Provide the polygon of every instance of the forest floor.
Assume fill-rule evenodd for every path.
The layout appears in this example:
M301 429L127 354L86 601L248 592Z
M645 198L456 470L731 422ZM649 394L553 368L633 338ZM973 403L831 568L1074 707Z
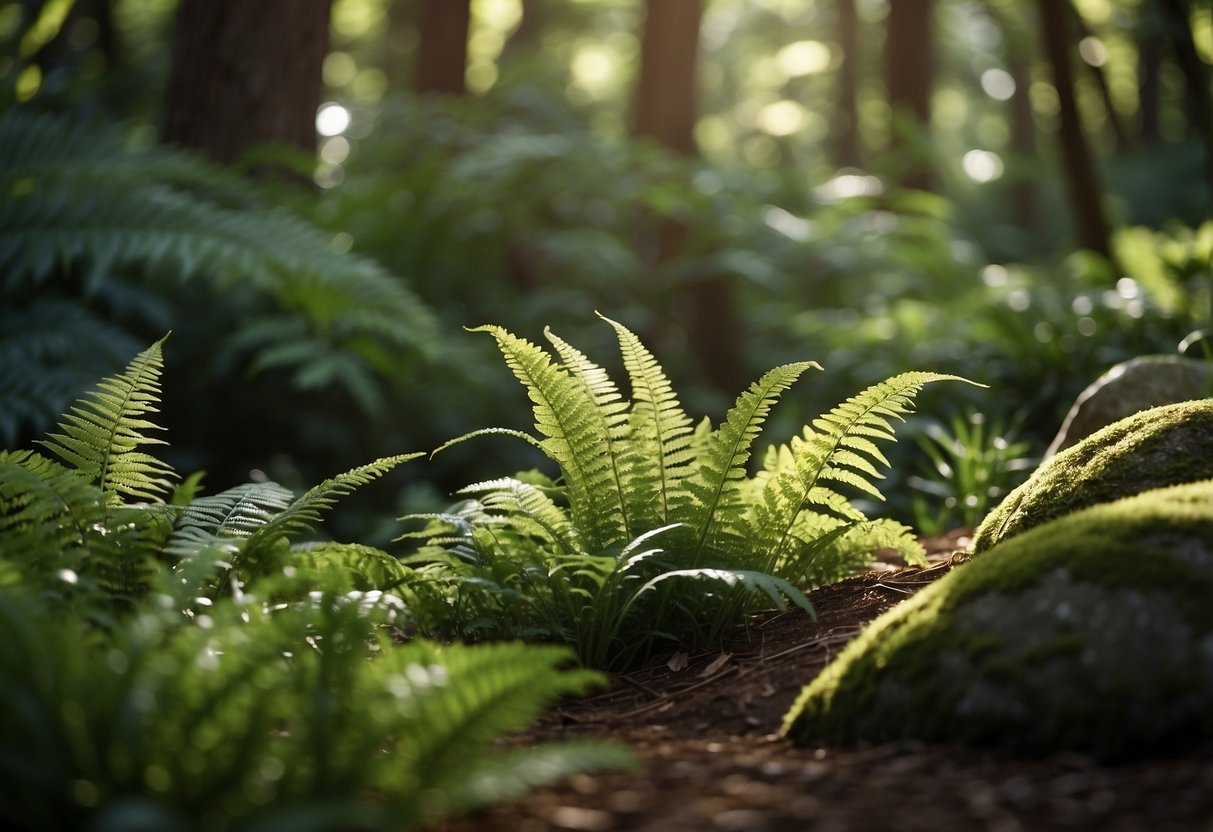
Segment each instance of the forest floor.
M515 832L648 830L652 832L756 832L878 830L1026 832L1062 830L1213 832L1213 758L1205 755L1104 767L1078 754L1020 761L987 751L906 743L847 749L827 747L796 748L778 736L782 718L802 688L870 620L947 572L960 558L961 532L927 543L931 562L925 569L883 569L813 592L816 621L800 611L764 616L718 651L658 657L641 669L613 677L608 692L557 706L522 738L522 742L607 739L628 745L642 761L642 770L578 776L558 787L538 790L519 803L498 806L445 824L441 832Z

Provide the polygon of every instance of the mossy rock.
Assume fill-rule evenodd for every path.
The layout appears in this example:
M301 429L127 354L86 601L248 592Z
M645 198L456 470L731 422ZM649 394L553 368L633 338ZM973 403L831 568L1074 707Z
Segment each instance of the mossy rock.
M1150 492L1085 510L1021 534L962 566L875 621L805 688L785 719L784 732L799 745L820 742L843 745L909 739L999 747L1025 755L1079 750L1106 760L1122 760L1213 744L1213 484L1212 480Z
M973 551L978 554L1021 532L1086 507L1123 498L1149 490L1213 477L1213 399L1203 399L1145 410L1106 427L1043 463L1024 484L1013 490L981 523L974 534Z

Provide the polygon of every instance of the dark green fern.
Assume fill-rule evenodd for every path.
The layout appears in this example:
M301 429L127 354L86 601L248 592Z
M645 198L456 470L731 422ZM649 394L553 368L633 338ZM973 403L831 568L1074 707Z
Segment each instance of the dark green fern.
M21 429L42 429L79 390L79 369L98 374L112 372L113 349L97 356L79 351L83 339L99 342L130 326L183 328L188 321L165 321L165 298L184 280L203 282L214 296L245 305L244 313L221 319L228 348L252 371L276 369L290 373L297 388L341 387L368 412L380 406L384 387L407 358L425 353L435 333L432 315L402 282L373 262L335 250L328 235L290 213L267 203L248 183L187 153L164 147L135 149L119 131L69 119L12 109L0 116L0 358L4 394L0 401L0 439L12 439ZM43 321L36 339L22 335L21 320L31 315ZM71 340L77 351L65 362L64 350L47 350L55 338Z

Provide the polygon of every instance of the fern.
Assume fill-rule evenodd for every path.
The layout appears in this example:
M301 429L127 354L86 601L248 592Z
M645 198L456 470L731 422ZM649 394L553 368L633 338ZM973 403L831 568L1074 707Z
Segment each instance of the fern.
M401 360L426 353L435 329L432 315L401 281L370 261L335 251L327 235L283 209L268 206L252 186L219 167L168 147L133 150L118 131L15 109L0 115L0 306L23 313L38 310L48 289L62 292L59 307L74 305L75 311L50 323L47 334L72 335L72 319L86 318L94 328L107 325L97 317L96 302L134 291L152 304L155 290L167 294L183 280L203 280L214 293L245 289L277 306L280 315L236 315L228 347L248 359L250 368L286 368L300 389L342 386L368 411L380 407L384 382L397 374ZM29 398L0 403L0 428L23 421L39 429L80 388L67 386L73 376L51 357L23 350L6 326L0 334L0 354L13 350L38 362L13 365L23 369L13 395L34 384L26 379L45 377L57 381L29 391Z
M121 375L102 380L96 389L77 402L59 426L60 433L50 434L43 444L105 491L119 498L123 495L149 501L168 488L172 470L153 456L136 450L142 445L166 443L146 435L147 431L161 429L143 417L156 412L159 393L159 379L163 364L161 348L163 338L136 356Z
M762 471L749 476L753 446L775 402L815 361L776 366L742 394L716 429L706 419L694 428L657 361L625 326L604 318L616 333L633 394L629 402L602 368L549 331L555 355L496 326L473 329L491 334L532 401L538 437L493 427L468 434L439 448L491 433L523 437L559 465L561 486L543 488L505 477L463 489L476 497L444 514L423 516L428 528L405 536L427 539L427 545L409 560L418 578L407 583L421 627L437 634L482 637L488 633L568 642L589 666L621 667L648 654L662 638L705 644L756 606L793 604L812 611L802 590L864 569L876 548L897 548L911 564L922 562L922 548L901 523L868 519L839 489L879 497L875 483L887 461L875 443L894 438L893 426L926 383L955 377L926 373L904 374L868 389L819 418L791 443L769 450ZM468 626L455 612L474 614L476 625ZM639 549L660 534L661 548Z

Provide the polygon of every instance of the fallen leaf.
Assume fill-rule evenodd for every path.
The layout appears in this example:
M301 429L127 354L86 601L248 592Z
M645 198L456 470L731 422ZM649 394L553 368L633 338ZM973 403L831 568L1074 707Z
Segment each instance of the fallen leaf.
M672 655L666 664L671 671L677 672L686 668L689 662L689 657L687 653L681 651Z
M710 676L719 671L731 658L732 653L723 653L715 659L699 674L699 678Z

